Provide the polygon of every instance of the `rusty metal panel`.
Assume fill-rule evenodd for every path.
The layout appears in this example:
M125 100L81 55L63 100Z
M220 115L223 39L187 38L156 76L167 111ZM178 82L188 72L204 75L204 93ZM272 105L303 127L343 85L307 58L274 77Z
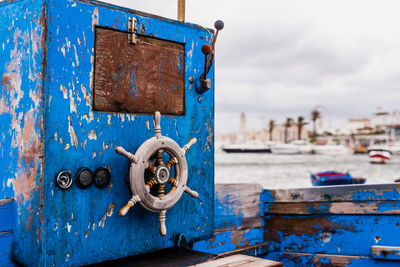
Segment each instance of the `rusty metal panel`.
M145 113L152 113L159 110L162 114L181 115L185 114L184 87L184 45L179 43L137 35L135 44L128 44L128 33L119 31L96 27L95 32L95 73L94 77L93 106L94 110L110 112Z

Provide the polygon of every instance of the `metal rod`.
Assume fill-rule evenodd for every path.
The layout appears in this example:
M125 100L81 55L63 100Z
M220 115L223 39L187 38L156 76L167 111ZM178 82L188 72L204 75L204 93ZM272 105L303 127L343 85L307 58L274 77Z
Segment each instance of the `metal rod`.
M210 63L211 59L211 56L214 54L215 44L216 41L218 36L219 30L217 30L215 35L213 39L212 46L212 53L210 54L206 63L207 71L208 73L208 67Z
M185 0L178 0L178 12L177 17L178 15L178 21L184 22L185 20Z

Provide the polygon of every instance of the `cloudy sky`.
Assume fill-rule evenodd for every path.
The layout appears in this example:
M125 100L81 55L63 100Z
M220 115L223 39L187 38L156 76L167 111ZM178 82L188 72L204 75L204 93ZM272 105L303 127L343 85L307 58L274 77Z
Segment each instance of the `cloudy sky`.
M295 118L301 115L308 118L312 108L319 107L324 117L322 126L332 128L339 127L349 118L361 118L368 117L377 110L390 111L400 109L400 1L336 0L327 1L313 0L259 0L236 1L220 0L186 0L186 21L212 28L215 20L222 19L226 26L219 36L216 47L216 131L220 133L239 129L239 112L246 112L249 128L259 128L266 125L271 118L280 124L287 117ZM126 0L122 1L111 0L107 2L171 18L176 18L177 0Z

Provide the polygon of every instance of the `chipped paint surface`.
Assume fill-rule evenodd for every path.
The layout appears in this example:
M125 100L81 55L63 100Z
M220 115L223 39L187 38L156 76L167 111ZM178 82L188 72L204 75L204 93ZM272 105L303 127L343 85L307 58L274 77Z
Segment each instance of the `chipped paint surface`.
M371 265L388 266L398 266L399 251L397 234L400 230L399 210L400 196L396 194L400 188L399 184L351 187L335 187L311 189L263 190L258 203L256 197L253 205L248 201L253 194L244 189L255 186L250 184L232 184L216 185L215 218L217 230L213 238L193 243L193 249L211 253L221 254L232 253L235 249L238 253L253 254L267 259L280 261L286 266L367 266ZM263 219L263 226L259 228L249 225L246 216L252 213L255 208L260 205Z
M41 111L43 101L43 74L42 70L45 53L44 46L46 31L42 1L21 1L0 3L0 41L2 48L0 59L0 140L0 199L15 198L15 210L18 215L15 219L16 225L12 232L16 241L14 245L16 254L20 255L20 261L24 263L30 255L39 255L40 243L42 236L42 230L41 226L43 217L40 206L43 193L40 181L43 164L42 160L43 124L43 115ZM13 219L14 214L9 213L6 219ZM1 237L0 246L6 242ZM0 226L3 219L0 215ZM3 262L0 258L0 266Z
M262 211L263 204L260 197L263 188L258 184L217 184L215 195L215 223L216 231L214 236L210 239L197 242L193 244L193 249L204 252L216 254L228 252L234 250L248 247L259 244L263 242Z
M201 105L196 101L199 95L188 81L189 77L201 72L205 57L201 52L201 46L210 39L208 31L192 25L179 23L142 14L138 15L109 5L88 2L48 0L48 30L46 76L44 92L44 130L45 163L43 185L45 198L44 215L45 238L42 245L42 260L44 266L61 265L79 265L107 260L173 246L173 234L183 233L187 240L213 235L214 153L214 88L203 94ZM153 119L151 114L134 114L99 112L93 110L94 54L94 32L96 25L126 32L128 16L136 16L141 34L174 42L185 44L185 78L185 96L186 112L184 116L164 116L162 122L163 133L183 146L192 137L196 137L199 143L187 154L189 186L200 193L199 199L194 200L184 195L180 201L167 212L168 235L164 238L159 235L157 214L148 214L141 206L134 207L128 216L119 217L115 209L120 209L131 197L126 181L130 162L121 159L114 149L118 144L133 152L146 140L154 135ZM69 190L63 191L55 187L54 177L61 170L70 170L73 177L80 167L87 167L93 172L100 167L108 167L111 171L111 183L107 188L99 189L94 184L83 190L74 183ZM214 86L214 69L208 74Z

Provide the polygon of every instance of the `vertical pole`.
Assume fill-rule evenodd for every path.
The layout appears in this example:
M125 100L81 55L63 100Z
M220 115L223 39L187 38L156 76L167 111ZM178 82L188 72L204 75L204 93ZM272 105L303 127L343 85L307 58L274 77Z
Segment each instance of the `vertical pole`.
M178 0L178 21L184 22L185 20L185 0Z

